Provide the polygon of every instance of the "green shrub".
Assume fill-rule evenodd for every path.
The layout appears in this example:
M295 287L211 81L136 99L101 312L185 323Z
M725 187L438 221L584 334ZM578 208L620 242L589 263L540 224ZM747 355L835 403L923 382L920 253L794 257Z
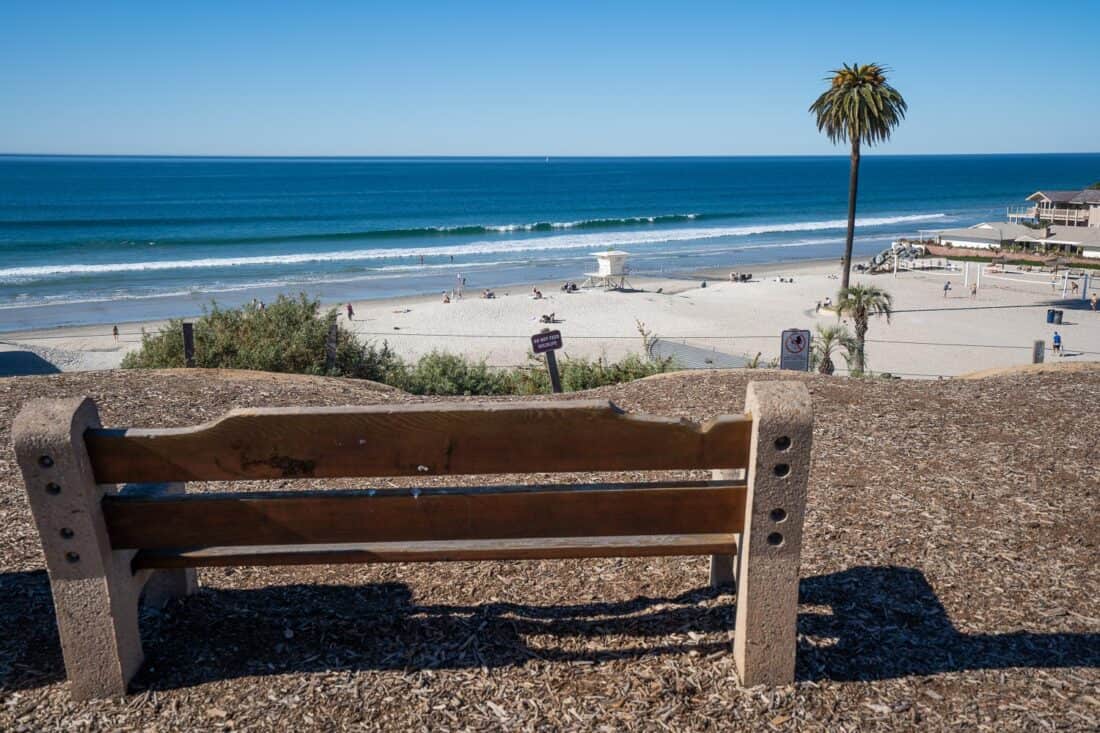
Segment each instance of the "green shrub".
M627 382L665 372L673 371L675 367L672 358L648 360L636 354L630 354L617 362L610 362L603 358L593 360L581 358L562 358L558 363L563 392L579 391ZM514 394L535 394L551 392L549 375L542 358L530 355L530 366L512 370L510 377Z
M509 372L491 370L484 361L474 362L463 357L443 352L434 351L421 357L413 368L408 369L395 385L410 393L422 395L501 395L513 393L512 382Z
M385 342L380 347L360 342L354 334L342 328L337 328L334 366L326 369L326 345L330 329L336 322L335 308L321 314L319 302L302 295L296 299L282 296L263 309L250 305L234 309L223 309L214 304L194 323L195 367L224 368L354 377L388 382L401 375L405 366ZM169 368L185 366L181 319L174 319L157 334L143 336L141 349L125 355L122 368Z
M226 310L214 304L194 323L195 367L240 369L362 378L385 383L418 395L464 395L479 396L551 393L550 381L543 359L531 355L528 366L509 369L495 369L462 356L435 351L421 357L415 364L407 364L384 343L380 346L359 341L357 335L337 326L336 352L333 368L326 368L326 346L330 328L338 322L335 309L321 313L319 302L302 295L295 299L281 296L264 310L252 305ZM617 362L567 357L558 362L564 391L577 391L626 382L674 369L672 359L649 359L631 354ZM179 368L185 366L181 319L174 319L156 334L143 336L141 348L124 356L122 368ZM644 340L648 333L638 324Z

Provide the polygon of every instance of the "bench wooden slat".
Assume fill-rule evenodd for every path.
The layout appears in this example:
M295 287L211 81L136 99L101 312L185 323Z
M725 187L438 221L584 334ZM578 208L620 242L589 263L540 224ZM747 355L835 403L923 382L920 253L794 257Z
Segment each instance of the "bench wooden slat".
M318 564L547 559L703 555L710 554L735 555L738 534L697 534L692 535L656 535L613 537L548 538L522 540L507 540L400 543L357 543L236 547L208 547L191 550L141 550L135 556L132 567L136 570L227 566L304 565Z
M338 408L284 408L233 410L217 421L185 429L92 429L83 435L98 483L294 478L601 471L668 470L695 468L746 468L752 420L745 416L722 416L701 425L681 420L626 414L607 401L580 401L563 403L456 403Z
M164 497L109 495L101 501L112 549L178 549L199 547L362 542L398 542L519 539L532 538L739 533L744 521L746 488L742 481L649 483L580 486L488 487L374 491L300 491L199 494Z

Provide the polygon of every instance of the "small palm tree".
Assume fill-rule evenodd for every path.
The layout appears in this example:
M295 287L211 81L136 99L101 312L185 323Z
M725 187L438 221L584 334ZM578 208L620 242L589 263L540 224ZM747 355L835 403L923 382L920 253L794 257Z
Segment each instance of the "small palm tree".
M817 129L826 133L833 143L850 142L851 153L847 231L841 288L847 288L849 284L855 222L861 144L865 143L870 146L888 139L892 131L905 116L907 105L901 94L886 82L887 67L872 63L863 65L844 65L839 69L833 70L825 80L830 82L830 87L815 100L808 110L816 115Z
M844 288L839 292L837 307L838 314L851 316L855 330L853 374L860 375L864 373L866 364L865 351L865 341L870 315L885 315L888 324L892 313L892 295L877 286L857 285Z
M832 375L836 369L832 357L838 348L843 350L845 361L851 362L856 349L853 337L845 327L840 325L822 327L818 325L816 329L817 336L814 340L812 357L820 374Z

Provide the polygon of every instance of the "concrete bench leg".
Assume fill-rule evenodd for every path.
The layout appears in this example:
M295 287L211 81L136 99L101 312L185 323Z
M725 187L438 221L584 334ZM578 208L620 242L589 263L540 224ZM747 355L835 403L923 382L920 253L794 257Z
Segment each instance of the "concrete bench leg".
M142 571L144 589L142 598L145 605L161 609L172 599L193 594L198 591L197 572L192 567L182 569L164 569L152 571ZM184 494L187 484L180 482L124 486L120 493L127 494L139 493L147 496Z
M753 416L752 441L750 450L746 515L740 544L734 649L735 663L743 686L792 684L795 670L800 551L812 441L812 412L810 394L801 382L753 382L748 387L745 410Z
M96 405L89 399L38 400L27 403L13 424L14 447L24 479L29 502L40 535L50 580L63 654L74 700L122 695L143 659L138 622L139 598L149 573L133 574L130 567L134 551L112 551L100 505L105 489L97 486L82 436L87 429L100 426ZM176 591L187 590L177 574L169 586Z
M732 555L711 555L710 560L710 570L709 575L711 587L716 588L735 585L736 581L737 558L736 553ZM740 470L719 469L712 471L712 480L719 481L737 480L742 478Z

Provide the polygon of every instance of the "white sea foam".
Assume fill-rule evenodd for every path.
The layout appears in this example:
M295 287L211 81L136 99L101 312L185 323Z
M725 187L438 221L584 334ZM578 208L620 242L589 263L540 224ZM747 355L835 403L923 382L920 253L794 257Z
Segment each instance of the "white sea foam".
M805 232L844 228L847 220L776 223L730 227L704 227L616 232L598 232L495 241L488 240L447 246L398 249L366 249L239 257L216 257L186 260L162 260L139 262L95 264L56 264L0 269L0 281L9 282L68 275L100 274L275 265L293 265L330 262L348 262L427 257L477 255L591 248L602 248L790 232ZM942 213L884 217L868 217L857 219L856 226L867 227L932 220L946 218ZM778 243L759 246L782 246Z

